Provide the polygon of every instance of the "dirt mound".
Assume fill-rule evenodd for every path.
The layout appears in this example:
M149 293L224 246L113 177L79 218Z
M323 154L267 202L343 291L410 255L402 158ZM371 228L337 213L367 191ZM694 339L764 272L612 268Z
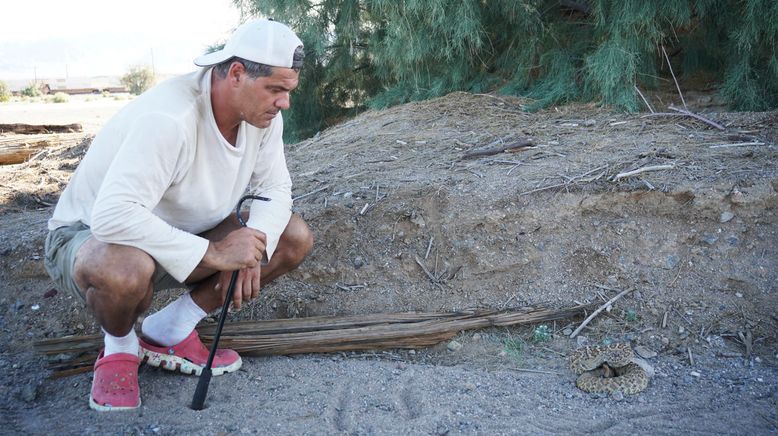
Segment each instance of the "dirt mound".
M769 337L775 329L776 285L778 179L776 113L724 113L707 115L728 128L722 132L691 118L615 114L590 106L569 106L532 114L521 112L519 99L456 93L439 99L368 113L289 148L288 157L295 184L296 208L315 229L318 241L310 260L282 285L270 287L266 295L279 316L414 310L452 310L474 307L500 308L530 304L561 306L607 299L618 289L635 288L637 293L610 316L616 330L628 329L621 310L635 309L644 327L660 325L666 312L675 331L693 329L695 340L713 331L722 335L753 327ZM530 137L537 146L525 151L462 160L468 151ZM648 167L661 168L629 177L616 175Z

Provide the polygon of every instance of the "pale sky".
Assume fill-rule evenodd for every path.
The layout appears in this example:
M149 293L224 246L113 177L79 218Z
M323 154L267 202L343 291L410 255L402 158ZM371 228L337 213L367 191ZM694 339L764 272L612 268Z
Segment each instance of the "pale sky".
M153 66L157 74L177 74L195 70L193 59L204 52L209 45L223 41L240 22L240 14L230 0L131 0L127 1L95 0L12 0L3 3L0 27L0 80L31 80L35 77L46 78L117 76L124 74L132 65Z

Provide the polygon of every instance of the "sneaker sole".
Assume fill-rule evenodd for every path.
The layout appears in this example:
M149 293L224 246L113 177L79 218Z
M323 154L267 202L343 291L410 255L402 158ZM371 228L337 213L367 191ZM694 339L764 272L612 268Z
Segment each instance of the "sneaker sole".
M172 355L160 353L142 348L142 362L154 367L158 367L170 371L177 371L186 374L200 376L204 367L196 364L184 358ZM240 357L230 365L221 367L211 367L212 376L217 376L236 371L242 366L242 360Z
M90 393L89 400L89 407L94 410L102 412L124 411L128 411L137 409L142 405L140 399L137 406L130 406L116 407L108 405L102 405L95 402Z

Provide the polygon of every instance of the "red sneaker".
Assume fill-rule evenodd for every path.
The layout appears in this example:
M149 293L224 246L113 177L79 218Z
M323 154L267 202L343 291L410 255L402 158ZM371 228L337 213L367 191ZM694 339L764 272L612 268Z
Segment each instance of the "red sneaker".
M191 374L200 375L207 362L210 350L203 345L196 330L193 330L188 337L175 346L167 347L152 344L143 339L139 339L143 360L150 365L172 371L179 371L185 374ZM230 349L217 349L212 366L212 375L216 376L235 371L241 367L242 361L238 353Z
M138 408L141 404L138 380L138 368L141 361L137 355L125 353L117 353L104 357L104 351L101 351L95 364L93 380L89 402L90 408L100 411L113 411L130 410Z

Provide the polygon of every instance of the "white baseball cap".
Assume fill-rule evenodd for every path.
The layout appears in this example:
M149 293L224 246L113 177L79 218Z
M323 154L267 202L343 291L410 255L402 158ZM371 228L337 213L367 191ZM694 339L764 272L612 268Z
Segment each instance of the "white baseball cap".
M290 28L283 24L272 20L262 19L256 19L245 23L238 27L221 50L210 53L198 57L193 61L197 66L206 67L221 63L233 57L239 57L246 60L270 66L292 68L293 64L294 54L297 48L303 46L302 42Z

